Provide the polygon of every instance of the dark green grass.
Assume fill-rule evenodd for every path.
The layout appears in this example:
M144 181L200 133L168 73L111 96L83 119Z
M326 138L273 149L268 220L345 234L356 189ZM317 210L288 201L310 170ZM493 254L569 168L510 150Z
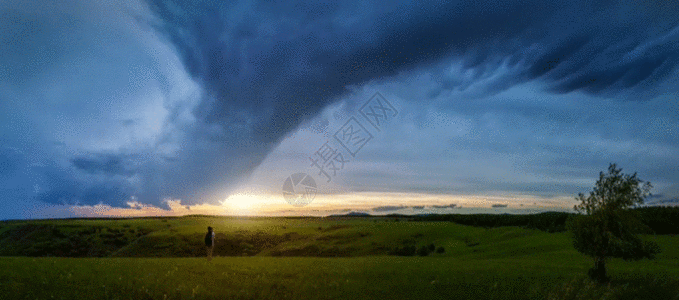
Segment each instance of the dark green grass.
M679 282L676 264L659 261L652 264L642 263L614 262L610 269L614 279L609 285L601 286L588 281L583 274L589 266L589 260L583 258L573 261L557 257L550 260L523 258L488 259L428 257L404 257L382 256L351 258L314 258L236 257L216 258L210 263L200 258L0 258L0 293L4 299L341 299L345 298L354 299L679 299Z
M383 218L328 219L320 218L253 218L188 216L176 218L155 218L108 220L48 220L0 222L0 256L116 257L195 257L203 255L202 240L207 226L213 226L217 234L217 245L216 254L222 256L287 256L346 257L373 255L386 255L396 248L408 246L420 247L432 244L445 248L445 253L433 255L452 257L470 253L484 254L487 258L525 255L570 249L575 254L566 233L548 233L540 230L515 227L488 228L465 226L449 222L416 222ZM670 248L662 250L666 253L674 250ZM671 236L657 236L656 239Z
M163 219L30 221L3 225L0 235L6 238L0 246L12 251L12 245L34 247L34 241L11 232L11 227L31 224L40 229L32 234L49 248L55 242L49 238L39 238L39 233L52 233L56 227L65 240L71 235L100 242L85 245L104 250L108 236L120 236L120 232L133 230L129 244L111 248L103 258L0 257L0 299L679 299L679 237L666 235L645 237L657 241L663 251L656 259L628 262L615 259L609 262L609 271L613 281L607 285L597 285L584 276L594 262L573 250L567 233L553 233L516 227L480 228L445 222L395 222L389 219L365 219L335 220L312 218L230 218L187 217ZM244 243L238 250L258 248L249 252L235 252L252 257L218 257L209 263L202 257L171 258L190 248L193 255L203 255L202 234L209 224L230 241ZM432 243L445 249L445 253L433 253L426 257L386 256L389 249L405 245L424 246ZM144 256L135 258L117 256Z

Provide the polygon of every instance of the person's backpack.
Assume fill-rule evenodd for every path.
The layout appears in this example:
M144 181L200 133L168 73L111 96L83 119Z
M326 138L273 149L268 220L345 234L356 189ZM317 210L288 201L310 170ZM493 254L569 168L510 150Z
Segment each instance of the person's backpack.
M208 247L212 246L212 232L208 232L207 234L206 232L205 239L205 243L207 247L208 245Z

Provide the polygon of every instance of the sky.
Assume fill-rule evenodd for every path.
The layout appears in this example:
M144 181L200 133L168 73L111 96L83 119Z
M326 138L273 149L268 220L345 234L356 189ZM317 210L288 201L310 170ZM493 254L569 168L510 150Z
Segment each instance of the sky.
M575 195L590 191L599 175L611 163L654 184L648 204L675 204L679 202L679 25L678 4L670 1L415 1L395 1L388 5L380 1L304 2L295 1L13 0L0 2L0 219L207 214L240 215L324 215L357 211L379 214L569 211L575 204Z

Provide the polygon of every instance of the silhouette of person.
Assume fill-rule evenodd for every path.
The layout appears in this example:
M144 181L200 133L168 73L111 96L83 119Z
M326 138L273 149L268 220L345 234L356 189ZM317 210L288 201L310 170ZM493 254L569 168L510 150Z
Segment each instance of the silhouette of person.
M211 261L213 253L215 241L215 234L212 227L208 227L208 231L205 236L205 243L207 251L207 257L208 261Z

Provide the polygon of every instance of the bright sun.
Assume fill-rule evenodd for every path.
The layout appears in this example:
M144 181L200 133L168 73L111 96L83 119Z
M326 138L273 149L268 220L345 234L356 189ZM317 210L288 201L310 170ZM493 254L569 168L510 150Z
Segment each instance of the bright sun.
M229 207L233 209L242 210L247 210L252 208L254 204L255 204L259 201L258 197L250 195L242 194L235 194L230 196L222 202L223 205Z

